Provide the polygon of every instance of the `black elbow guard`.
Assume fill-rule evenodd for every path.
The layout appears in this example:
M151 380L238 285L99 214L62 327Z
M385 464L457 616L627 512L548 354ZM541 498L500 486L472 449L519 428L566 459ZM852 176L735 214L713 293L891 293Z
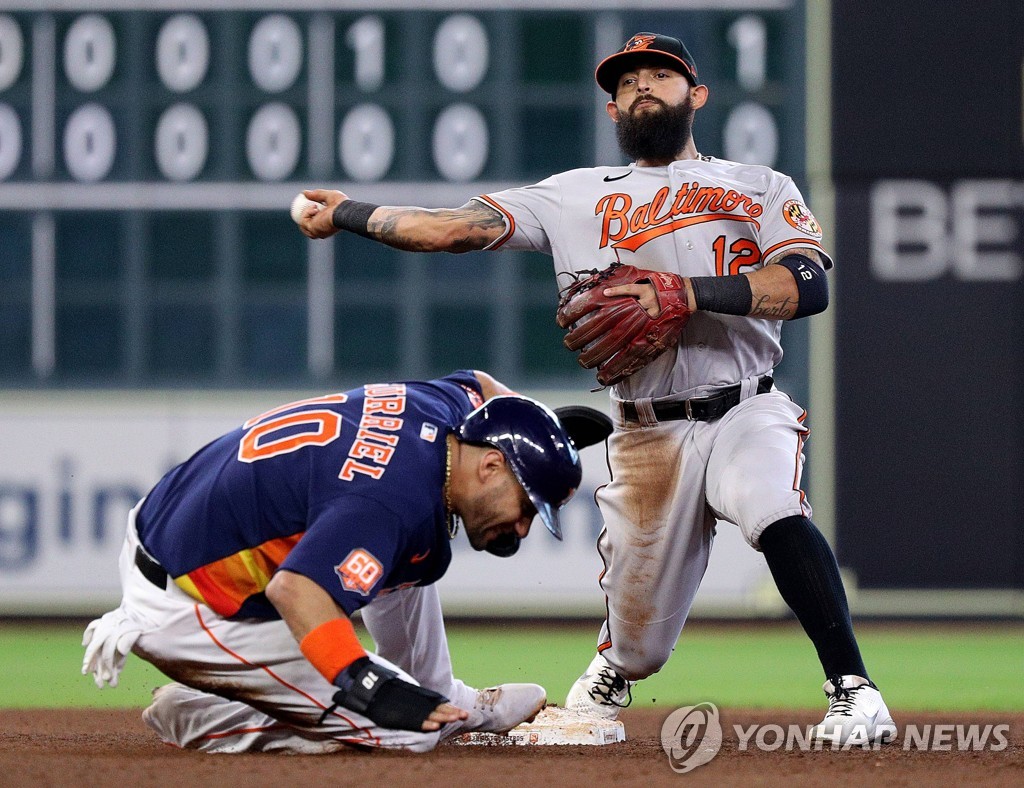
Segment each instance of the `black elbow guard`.
M823 312L828 306L829 298L827 278L825 272L816 262L805 256L791 253L776 263L790 270L797 284L799 301L793 320Z

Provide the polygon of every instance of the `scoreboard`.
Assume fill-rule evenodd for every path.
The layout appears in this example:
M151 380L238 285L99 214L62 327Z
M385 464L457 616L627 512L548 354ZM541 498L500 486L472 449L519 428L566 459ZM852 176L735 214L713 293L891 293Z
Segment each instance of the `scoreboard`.
M592 70L636 31L654 30L684 39L712 96L694 126L698 149L710 155L773 166L800 180L804 177L805 12L798 0L639 2L332 2L244 2L240 0L0 2L0 386L292 385L326 378L355 382L367 375L429 376L457 366L483 367L520 385L590 381L563 349L552 317L555 286L547 258L515 253L467 255L455 260L404 254L350 236L311 244L287 217L291 197L302 188L325 185L377 203L453 207L482 192L528 183L565 169L623 162Z

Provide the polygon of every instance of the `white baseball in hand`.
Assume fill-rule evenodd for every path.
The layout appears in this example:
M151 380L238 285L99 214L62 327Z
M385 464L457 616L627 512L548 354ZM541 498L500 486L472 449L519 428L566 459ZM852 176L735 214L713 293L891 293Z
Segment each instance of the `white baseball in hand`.
M319 210L324 204L316 201L310 200L303 194L299 193L293 200L291 204L290 213L291 217L297 224L300 223L307 206L316 206Z

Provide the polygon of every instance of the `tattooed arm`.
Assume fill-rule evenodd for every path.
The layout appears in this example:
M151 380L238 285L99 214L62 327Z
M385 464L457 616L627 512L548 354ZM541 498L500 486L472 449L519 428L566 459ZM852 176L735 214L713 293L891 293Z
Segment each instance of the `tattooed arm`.
M776 264L794 252L788 251L774 256L768 260L764 267L748 275L752 293L752 304L749 316L773 320L789 320L795 318L800 302L800 292L793 273L789 268ZM811 249L799 249L798 253L813 261L822 269L826 266L819 253Z
M684 278L688 306L691 310L704 309L715 312L755 317L772 320L791 320L798 316L802 292L817 303L813 305L806 302L800 316L817 313L827 307L827 289L823 270L815 273L821 278L815 287L801 289L796 280L796 273L786 264L778 264L793 252L788 252L773 256L763 268L751 273L716 277L702 277L696 281L705 283L702 289L705 300L698 305L695 289L696 285L690 278ZM634 296L651 317L657 317L660 311L655 289L651 284L644 283L609 287L603 292L608 296ZM800 249L799 254L809 259L824 270L824 263L818 252L810 249Z
M377 206L369 216L366 227L368 236L389 246L407 251L426 252L444 251L458 253L482 249L499 238L505 231L504 219L498 210L472 199L461 207L452 209L429 209L414 207ZM340 191L314 190L306 193L310 198L323 203L325 207L315 211L307 211L300 224L301 231L311 238L326 238L339 231L332 221L334 209L349 198Z
M390 246L409 251L443 251L458 253L483 249L496 240L506 231L502 215L495 209L479 201L472 200L457 209L430 209L382 206L375 210L369 220L368 229L372 237Z

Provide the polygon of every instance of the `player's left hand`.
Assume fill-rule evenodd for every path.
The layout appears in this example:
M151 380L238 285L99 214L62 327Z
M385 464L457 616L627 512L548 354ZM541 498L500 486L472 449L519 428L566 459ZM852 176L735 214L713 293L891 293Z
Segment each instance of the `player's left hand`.
M337 233L338 229L333 222L333 213L338 204L349 198L344 193L336 190L313 189L302 192L307 199L324 204L317 211L307 207L299 224L300 231L309 238L318 239L327 238Z
M132 617L120 607L89 623L84 633L82 644L86 648L82 666L82 675L92 674L97 687L101 689L106 685L117 687L119 675L125 665L127 657L143 630L143 624Z

